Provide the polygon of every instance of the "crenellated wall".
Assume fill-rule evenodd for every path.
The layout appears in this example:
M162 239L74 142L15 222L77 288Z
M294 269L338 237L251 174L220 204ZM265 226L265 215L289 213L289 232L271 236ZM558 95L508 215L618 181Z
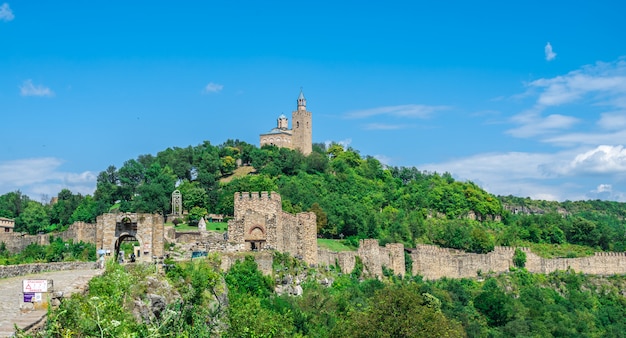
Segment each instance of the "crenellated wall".
M402 276L406 273L405 269L404 248L403 244L397 243L390 243L382 247L378 245L378 240L374 239L365 239L359 241L359 247L356 252L352 251L335 252L326 250L318 250L318 263L321 265L338 265L343 273L348 273L352 272L356 264L356 257L358 256L363 264L364 268L364 274L368 276L382 276L382 268L383 266L394 271L394 273Z
M459 250L438 247L431 245L419 245L409 253L413 261L412 269L413 274L420 274L426 279L438 279L443 277L454 278L473 278L478 276L479 271L484 273L491 272L500 273L507 272L513 265L513 256L516 248L510 247L495 247L493 251L486 254L467 253ZM601 275L626 274L626 253L621 252L603 253L597 253L593 256L577 258L560 258L548 259L540 257L533 253L527 248L520 248L526 255L526 268L529 272L538 273L548 273L560 270L572 269L578 272Z
M299 213L295 215L287 213L282 210L282 203L281 196L275 192L237 192L234 196L234 218L228 222L228 241L233 245L240 245L244 251L257 251L269 249L288 253L302 259L309 264L317 264L316 217L314 213L310 212Z

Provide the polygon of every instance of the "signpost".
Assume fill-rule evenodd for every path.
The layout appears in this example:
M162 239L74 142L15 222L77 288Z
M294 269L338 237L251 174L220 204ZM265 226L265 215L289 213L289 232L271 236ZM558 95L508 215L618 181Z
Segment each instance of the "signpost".
M26 293L43 293L48 292L48 280L23 280L23 292Z
M41 310L45 310L47 307L47 296L44 300L43 294L53 291L53 285L52 280L40 279L29 279L27 280L23 280L23 302L32 304L32 309Z

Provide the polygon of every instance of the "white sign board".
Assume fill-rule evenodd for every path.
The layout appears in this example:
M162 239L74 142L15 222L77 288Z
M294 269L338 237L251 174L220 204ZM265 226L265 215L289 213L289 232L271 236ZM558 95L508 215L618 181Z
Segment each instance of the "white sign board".
M44 293L48 291L48 280L23 280L23 292L30 292L39 293L44 292Z

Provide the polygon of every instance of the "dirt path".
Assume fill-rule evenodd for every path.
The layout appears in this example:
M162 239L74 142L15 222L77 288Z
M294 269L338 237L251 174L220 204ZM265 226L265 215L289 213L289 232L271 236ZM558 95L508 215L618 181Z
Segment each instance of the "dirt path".
M46 314L46 310L38 310L27 313L22 313L20 306L23 298L22 291L22 281L25 279L49 279L53 280L54 290L63 292L65 298L76 292L82 292L91 278L102 273L104 270L91 269L89 270L73 270L50 272L39 274L0 279L0 337L10 337L15 333L14 324L21 328L31 327L34 324L42 321Z

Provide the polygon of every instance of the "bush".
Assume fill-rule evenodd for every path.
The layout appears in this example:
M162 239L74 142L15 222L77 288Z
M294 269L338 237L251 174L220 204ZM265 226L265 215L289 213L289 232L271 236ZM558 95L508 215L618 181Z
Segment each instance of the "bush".
M516 248L514 254L513 259L513 263L516 267L520 268L524 268L525 266L526 260L526 256L525 252L524 252L518 248Z

